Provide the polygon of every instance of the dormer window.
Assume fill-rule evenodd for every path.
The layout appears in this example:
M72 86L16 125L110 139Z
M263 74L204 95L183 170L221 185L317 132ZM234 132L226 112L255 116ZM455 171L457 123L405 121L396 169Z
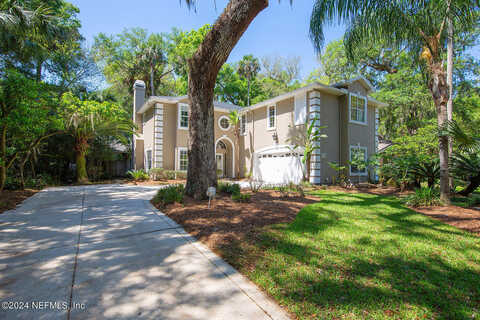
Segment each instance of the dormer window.
M178 113L178 125L179 129L188 129L189 123L189 106L186 104L179 104Z
M354 94L350 94L349 112L350 114L350 122L355 123L363 124L367 124L367 99L364 97Z

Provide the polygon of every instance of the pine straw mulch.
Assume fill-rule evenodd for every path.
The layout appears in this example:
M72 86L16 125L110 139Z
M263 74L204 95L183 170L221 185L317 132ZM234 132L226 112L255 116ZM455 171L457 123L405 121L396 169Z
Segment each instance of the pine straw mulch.
M320 201L320 198L308 195L303 198L298 196L285 198L275 191L269 190L262 190L257 193L253 193L249 203L239 203L232 201L229 195L218 195L212 202L211 208L208 210L208 201L199 201L185 196L184 204L173 204L159 209L175 221L184 227L186 231L207 245L215 251L230 246L235 242L247 239L252 240L256 238L258 232L265 226L280 223L289 223L293 221L301 208L309 204ZM480 210L452 206L439 207L411 208L413 210L461 229L480 235ZM349 189L333 186L327 187L326 190L345 192L366 193L384 196L392 195L398 197L404 197L412 191L405 191L401 192L397 189L392 187L379 187L372 185L361 185L361 186Z
M23 190L5 190L0 192L0 214L8 210L15 209L17 205L21 203L26 199L36 194L40 190L28 189Z
M216 250L247 238L254 239L257 233L262 227L273 224L292 222L301 208L311 203L318 202L320 198L308 195L304 197L297 196L283 197L278 192L269 190L262 190L256 193L252 193L251 201L246 203L240 203L232 201L230 195L219 194L212 202L209 210L208 200L199 201L185 196L183 204L173 204L159 209L179 224L183 226L185 230L212 249Z

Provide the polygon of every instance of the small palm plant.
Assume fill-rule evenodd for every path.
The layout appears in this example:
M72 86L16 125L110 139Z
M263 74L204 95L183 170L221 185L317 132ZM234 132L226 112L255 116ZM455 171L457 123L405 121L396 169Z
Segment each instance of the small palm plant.
M450 157L450 165L453 175L462 180L468 183L467 187L457 193L464 196L468 196L480 186L480 139L469 134L454 121L448 123L446 130L452 138L455 145L456 149Z
M135 184L140 181L145 181L149 179L149 174L145 171L142 169L138 170L131 170L126 173L134 180Z
M238 164L236 170L236 177L240 177L240 152L239 148L240 136L240 115L238 111L231 111L229 115L229 120L233 128L234 132L236 149L235 151L237 159L235 159L236 163Z
M304 180L308 181L310 180L311 162L311 158L315 150L320 150L320 140L327 138L327 135L321 133L321 130L326 128L326 126L314 127L319 118L314 118L310 120L310 121L305 131L300 133L300 139L294 144L293 151L303 147L303 156L301 161L306 167ZM293 139L289 139L288 142L294 142Z
M440 177L440 168L438 158L433 160L429 160L422 162L416 163L413 167L411 171L412 174L421 181L426 180L429 188L433 188L435 183Z

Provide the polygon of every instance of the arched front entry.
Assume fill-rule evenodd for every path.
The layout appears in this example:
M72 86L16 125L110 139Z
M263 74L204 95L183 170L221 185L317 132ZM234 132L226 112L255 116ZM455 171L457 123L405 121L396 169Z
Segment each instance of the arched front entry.
M232 140L226 136L222 136L216 141L215 146L215 150L216 154L215 155L217 167L217 175L220 177L226 177L235 178L235 151L234 144Z

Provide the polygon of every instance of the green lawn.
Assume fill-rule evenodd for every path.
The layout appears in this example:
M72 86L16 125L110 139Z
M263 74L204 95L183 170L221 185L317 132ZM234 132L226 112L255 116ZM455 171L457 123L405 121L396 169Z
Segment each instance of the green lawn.
M396 198L364 194L351 194L327 191L318 191L321 201L306 207L300 211L295 221L289 225L276 225L266 230L260 238L248 243L238 243L227 252L223 249L226 259L300 318L338 319L480 319L480 238L417 213L405 207Z

